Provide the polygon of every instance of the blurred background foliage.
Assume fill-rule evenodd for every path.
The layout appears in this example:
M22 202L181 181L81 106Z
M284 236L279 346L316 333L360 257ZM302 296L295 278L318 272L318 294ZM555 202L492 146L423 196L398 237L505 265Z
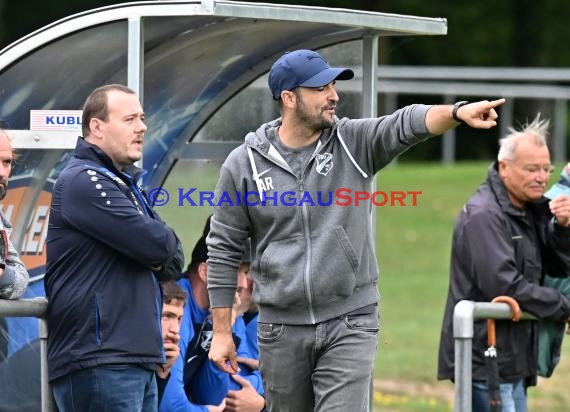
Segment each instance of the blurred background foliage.
M568 3L562 0L551 0L542 2L534 0L480 0L476 2L455 2L447 0L270 0L268 2L352 9L430 17L445 17L448 23L448 34L444 36L429 36L381 37L379 43L379 63L389 65L444 66L539 67L561 68L570 67L570 31L566 26ZM82 11L120 3L116 0L29 0L25 2L0 0L0 49L35 30L63 18ZM495 157L499 135L498 127L487 134L459 127L456 148L456 160L488 160ZM553 101L518 99L514 103L514 118L515 126L535 116L537 112L542 112L545 117L553 117ZM437 139L405 154L400 161L440 161L442 140ZM441 104L441 96L411 95L398 95L397 107L412 103ZM457 96L457 100L474 100L498 97L494 96L468 97ZM379 104L379 113L385 113L383 100ZM570 136L566 137L570 149Z
M379 43L379 63L392 65L441 66L545 67L560 68L570 66L570 48L564 46L570 43L570 30L566 29L567 2L560 0L541 2L534 0L480 0L476 2L462 2L443 0L277 0L273 3L280 3L363 10L430 17L445 17L448 23L448 34L444 36L405 36L381 37ZM70 15L94 8L122 3L116 0L60 0L53 2L42 0L30 0L23 2L0 0L0 49L35 30ZM498 128L489 132L492 136L461 127L457 133L459 137L456 152L456 160L488 160L495 156L499 134ZM528 99L516 99L514 109L515 126L534 117L538 111L548 118L553 116L553 101L543 101ZM402 157L401 161L439 161L441 157L441 141L437 140L424 145ZM397 107L412 103L441 104L441 96L411 95L398 95ZM457 96L457 100L474 100L497 97L495 96L467 97ZM379 113L385 112L382 99L379 103Z
M570 66L570 50L566 46L570 41L570 32L567 28L568 3L563 0L551 0L543 2L532 0L480 0L476 2L454 2L447 0L290 0L271 2L328 7L348 8L380 12L447 18L449 27L448 36L386 37L381 40L381 64L428 65L495 66L564 67ZM0 0L0 48L35 30L64 17L86 10L123 2L108 0L60 0L56 1L30 0L25 2Z

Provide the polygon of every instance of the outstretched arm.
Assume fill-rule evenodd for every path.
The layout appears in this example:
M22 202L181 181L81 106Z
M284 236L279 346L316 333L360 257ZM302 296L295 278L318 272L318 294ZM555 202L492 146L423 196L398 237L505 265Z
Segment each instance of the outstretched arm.
M506 102L504 98L496 100L490 101L485 100L477 102L465 104L458 109L456 113L457 118L466 124L474 128L487 129L496 126L496 119L499 117L494 109ZM453 119L452 113L453 109L453 105L435 105L428 110L426 116L426 125L429 132L435 135L442 134L450 128L458 126L460 123Z

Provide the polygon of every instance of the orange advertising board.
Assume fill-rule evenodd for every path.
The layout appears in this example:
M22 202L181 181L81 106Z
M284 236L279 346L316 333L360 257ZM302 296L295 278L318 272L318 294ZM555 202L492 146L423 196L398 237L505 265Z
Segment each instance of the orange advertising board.
M43 190L40 194L34 206L21 244L20 253L21 258L30 273L39 274L45 272L46 256L46 240L50 207L52 194L48 191ZM19 222L19 213L23 212L29 205L24 204L26 197L30 195L27 186L13 187L10 182L6 197L0 204L0 209L14 226ZM12 237L13 238L17 228L14 227Z

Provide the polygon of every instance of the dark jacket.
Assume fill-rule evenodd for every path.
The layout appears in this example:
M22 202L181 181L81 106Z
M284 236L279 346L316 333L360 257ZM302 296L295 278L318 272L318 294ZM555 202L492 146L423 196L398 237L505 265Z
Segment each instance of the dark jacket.
M460 300L487 302L500 295L506 295L516 299L522 310L541 318L561 320L570 317L570 301L556 290L541 286L545 272L555 276L566 276L570 271L570 230L554 223L548 205L548 199L544 198L521 209L514 207L510 201L505 187L498 176L496 161L490 166L487 179L464 207L457 220L453 236L449 289L443 324L439 353L438 379L454 379L453 309ZM517 323L505 320L496 320L497 354L501 381L508 382L524 378L529 386L535 384L537 372L538 331L537 322L528 320ZM474 326L472 378L476 380L485 380L484 351L487 347L486 320L476 320Z
M139 364L150 368L153 364L165 361L162 344L161 325L162 298L157 276L151 269L167 266L173 271L172 262L179 261L179 241L172 229L162 222L148 204L136 182L140 169L134 168L131 176L115 168L110 158L97 147L79 138L74 155L54 185L47 237L47 269L45 279L45 290L49 300L47 316L49 329L48 346L49 379L53 380L74 371L104 364L118 363Z

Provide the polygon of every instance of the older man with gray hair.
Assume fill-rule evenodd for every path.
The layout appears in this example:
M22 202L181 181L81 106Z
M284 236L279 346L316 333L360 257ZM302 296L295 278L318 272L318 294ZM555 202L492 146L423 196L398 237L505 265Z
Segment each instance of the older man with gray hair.
M508 135L500 140L498 159L489 168L487 179L463 207L456 222L453 237L450 274L450 283L441 336L438 379L454 379L453 309L460 300L491 301L498 296L505 295L516 299L522 310L541 318L566 321L570 316L570 301L557 290L542 286L545 273L560 277L570 274L570 196L565 194L550 200L543 196L553 169L546 141L549 122L537 116L533 121L522 126L520 130L510 129ZM538 333L536 321L524 320L517 323L504 320L496 322L496 334L500 388L500 402L503 411L527 411L527 387L537 384ZM490 375L485 367L484 352L487 347L487 331L485 322L476 320L474 327L472 376L473 380L473 411L489 411L490 396L487 382Z

